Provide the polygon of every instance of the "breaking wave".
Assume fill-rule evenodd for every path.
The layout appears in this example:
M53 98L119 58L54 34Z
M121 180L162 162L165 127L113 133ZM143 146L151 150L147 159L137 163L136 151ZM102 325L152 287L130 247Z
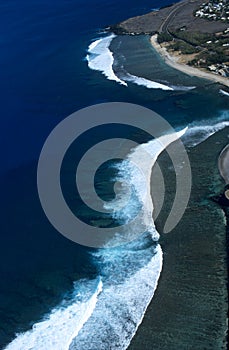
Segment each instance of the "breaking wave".
M89 45L88 50L88 54L86 55L86 59L88 63L88 67L93 70L100 71L108 80L112 80L124 86L128 86L127 82L128 82L151 89L159 89L167 91L171 91L175 90L180 91L188 91L195 88L194 86L189 87L184 86L180 86L166 85L162 83L153 81L146 78L133 75L127 72L120 67L115 67L119 70L120 69L121 76L119 78L118 73L115 72L113 67L114 61L114 55L110 48L111 42L116 36L114 33L96 40Z
M217 132L229 126L229 115L228 111L223 111L225 112L222 112L221 116L215 119L208 120L204 120L200 122L195 122L189 125L189 127L186 133L182 138L182 140L185 145L186 146L190 147L194 147L203 142L211 136Z
M88 53L86 57L86 58L88 62L88 67L93 70L99 71L106 76L108 80L113 80L123 85L127 86L126 82L118 78L115 74L112 67L114 61L113 54L110 50L109 47L111 42L116 36L113 34L110 35L105 37L97 40L91 43L88 49Z

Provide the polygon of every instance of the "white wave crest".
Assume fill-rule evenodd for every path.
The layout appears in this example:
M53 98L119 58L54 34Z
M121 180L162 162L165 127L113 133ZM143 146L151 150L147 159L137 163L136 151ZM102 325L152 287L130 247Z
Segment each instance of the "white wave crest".
M221 89L219 91L222 95L229 96L229 93Z
M105 350L109 349L118 350L126 350L143 319L146 310L155 292L162 267L162 252L159 244L156 249L156 253L147 264L130 277L125 279L123 283L118 283L113 281L105 287L99 298L94 311L91 317L81 330L70 346L68 350L96 350L94 349ZM126 268L133 267L136 259L134 254L132 254L132 266L127 265ZM121 268L115 264L113 267L113 273ZM126 271L121 270L115 273L123 273ZM125 250L121 253L125 254Z
M62 350L93 350L97 349L104 350L111 348L115 350L126 350L142 321L147 308L156 290L162 267L162 251L159 245L155 246L152 240L157 240L159 236L155 228L152 217L153 209L153 204L150 191L151 172L158 156L167 146L182 136L187 130L187 128L181 131L162 136L147 143L138 146L127 156L128 164L134 164L129 169L129 180L133 185L139 200L144 203L144 207L142 219L144 228L151 234L151 244L144 246L144 239L141 235L137 241L131 242L123 248L100 250L97 254L98 265L101 264L99 273L103 276L103 282L82 280L77 282L75 286L76 293L80 289L80 285L84 285L87 291L86 296L79 298L77 294L67 305L63 303L52 311L44 320L34 325L32 330L19 334L4 350L45 350L49 349ZM146 180L143 184L138 170L136 173L136 165L144 174ZM119 176L126 172L126 163L123 163Z
M159 89L167 91L188 91L192 90L196 88L195 86L191 86L173 85L167 85L160 83L141 77L126 73L126 74L123 79L125 79L125 81L128 81L140 86L144 86L149 89Z
M133 149L124 161L118 167L119 171L118 180L128 184L128 186L135 194L135 198L133 195L127 205L120 211L116 211L121 198L115 199L109 203L109 208L112 212L113 217L128 225L128 220L132 220L138 215L137 219L134 224L134 229L138 232L143 233L148 231L151 235L153 240L156 241L160 238L154 224L153 217L154 207L151 194L151 176L152 170L160 153L173 142L177 140L187 132L187 128L183 129L183 130L162 136L146 143L140 145ZM131 236L132 232L128 232L129 227L126 224L125 229L125 235ZM129 196L125 188L126 184L123 189L122 197L125 199L125 190L127 197ZM117 236L111 241L120 239L118 233ZM160 193L164 193L163 188ZM133 230L132 225L129 229Z
M175 89L173 88L168 86L157 82L152 81L142 77L140 77L127 73L125 79L127 81L129 81L138 85L143 86L144 86L149 89L156 89L169 90L171 91Z
M214 125L212 121L205 121L206 124L200 125L190 125L187 132L182 139L182 140L185 145L186 146L190 147L194 147L198 145L206 140L211 136L217 132L229 126L229 120L223 120L225 121L216 122ZM209 122L209 125L205 125L208 123Z
M130 82L140 86L143 86L149 89L159 89L167 91L179 90L186 91L196 88L195 87L175 86L170 86L147 79L143 77L136 76L124 71L122 73L122 78L119 78L115 73L113 69L114 58L113 54L109 48L112 41L116 36L115 34L111 34L111 35L98 39L90 44L88 48L88 54L86 58L88 62L88 67L93 70L99 71L106 76L107 79L115 81L121 85L128 86L127 82Z
M86 58L88 62L88 66L90 69L102 72L107 78L109 80L113 80L121 84L122 85L127 86L126 82L118 78L115 74L112 67L114 61L113 54L110 50L109 47L111 43L111 42L116 36L112 34L108 36L97 40L91 43L88 49L88 54Z
M88 281L78 281L75 286L76 292L77 294L77 288L80 284L86 286L86 295L80 296L78 293L68 306L65 306L64 303L52 310L50 314L44 320L33 325L32 330L17 335L15 339L4 349L7 350L45 350L49 349L62 350L67 350L73 338L75 338L83 326L87 321L93 312L97 303L98 297L102 290L102 281ZM96 290L93 292L94 287L96 282Z
M188 86L176 85L172 85L170 86L174 89L172 90L179 91L188 91L192 90L196 88L196 86Z

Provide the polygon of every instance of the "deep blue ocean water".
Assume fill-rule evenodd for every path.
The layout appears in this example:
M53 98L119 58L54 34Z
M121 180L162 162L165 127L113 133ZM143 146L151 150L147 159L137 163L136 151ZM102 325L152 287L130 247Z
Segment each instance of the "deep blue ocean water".
M151 89L131 83L126 87L108 79L98 71L90 70L85 59L89 45L100 37L107 37L102 32L107 26L132 16L141 14L175 1L92 1L15 1L8 0L0 3L1 19L0 23L1 71L0 87L1 93L1 157L0 170L1 194L0 297L0 346L4 346L15 338L15 333L23 332L29 329L65 299L63 310L72 305L72 301L75 297L81 309L71 311L78 315L78 326L83 322L82 315L90 316L90 310L94 309L97 296L101 300L97 310L79 334L81 349L90 349L85 340L98 321L104 337L103 343L124 344L122 340L109 338L111 333L102 322L103 306L105 302L111 302L114 297L115 284L121 285L119 292L128 308L123 307L125 315L112 312L117 315L116 324L122 325L125 318L129 319L133 316L132 325L126 327L126 339L130 340L142 315L133 312L134 296L130 302L128 289L130 285L136 285L137 277L147 285L146 270L155 265L155 272L161 267L150 258L155 255L155 245L146 240L141 248L134 246L128 248L123 259L123 252L114 250L105 253L97 252L78 246L61 236L49 223L42 210L38 197L36 183L36 171L38 158L44 142L51 130L63 119L77 110L97 103L118 101L136 103L150 108L159 113L175 127L183 127L189 124L197 133L196 140L218 129L211 126L228 120L228 98L219 94L219 85L188 78L184 85L196 85L196 89L188 91L177 90L170 92L159 89ZM151 80L159 78L177 86L184 82L182 76L175 82L172 70L164 71L164 66L159 70L150 70L159 59L150 47L147 37L118 38L113 41L113 48L117 56L117 70L120 58L125 57L125 69L133 75L140 75ZM116 264L125 266L125 270L133 268L140 275L133 275L116 270ZM33 349L47 349L47 339L40 345L34 345ZM93 339L102 341L101 335L95 331ZM102 344L96 342L93 349L103 349ZM67 345L63 344L52 349L65 349ZM107 319L112 325L112 318L107 310ZM63 318L70 319L67 315L58 315L59 319ZM45 331L41 334L46 333L50 340L53 334ZM145 312L143 303L138 312ZM146 294L150 302L150 290L146 291ZM14 349L26 349L15 344ZM130 55L131 49L135 47L139 48ZM155 287L155 280L152 280L151 289ZM71 349L76 349L77 345L73 343ZM146 67L138 63L147 62ZM188 135L193 138L194 130ZM117 349L126 348L121 346L117 345ZM162 79L161 71L166 73ZM133 251L135 258L133 267ZM120 301L117 296L117 306ZM104 294L100 293L104 287ZM77 327L73 324L69 328ZM119 328L117 334L122 333Z

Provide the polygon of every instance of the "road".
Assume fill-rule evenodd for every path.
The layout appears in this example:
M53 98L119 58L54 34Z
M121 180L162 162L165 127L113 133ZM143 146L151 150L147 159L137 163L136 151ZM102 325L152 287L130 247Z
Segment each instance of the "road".
M184 1L180 3L174 5L172 10L166 18L161 25L159 29L159 34L160 34L164 32L168 33L168 27L171 21L172 20L173 20L179 10L183 7L187 5L188 1Z

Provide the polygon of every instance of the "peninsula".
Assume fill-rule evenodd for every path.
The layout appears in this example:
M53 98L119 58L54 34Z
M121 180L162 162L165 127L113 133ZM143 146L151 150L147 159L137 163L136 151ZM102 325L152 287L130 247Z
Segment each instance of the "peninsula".
M169 6L168 6L141 16L134 17L110 27L110 30L119 35L136 35L147 34L151 36L151 43L156 50L161 54L167 64L187 74L204 78L224 85L229 87L229 5L227 0L211 0L207 1L199 0L184 0Z

